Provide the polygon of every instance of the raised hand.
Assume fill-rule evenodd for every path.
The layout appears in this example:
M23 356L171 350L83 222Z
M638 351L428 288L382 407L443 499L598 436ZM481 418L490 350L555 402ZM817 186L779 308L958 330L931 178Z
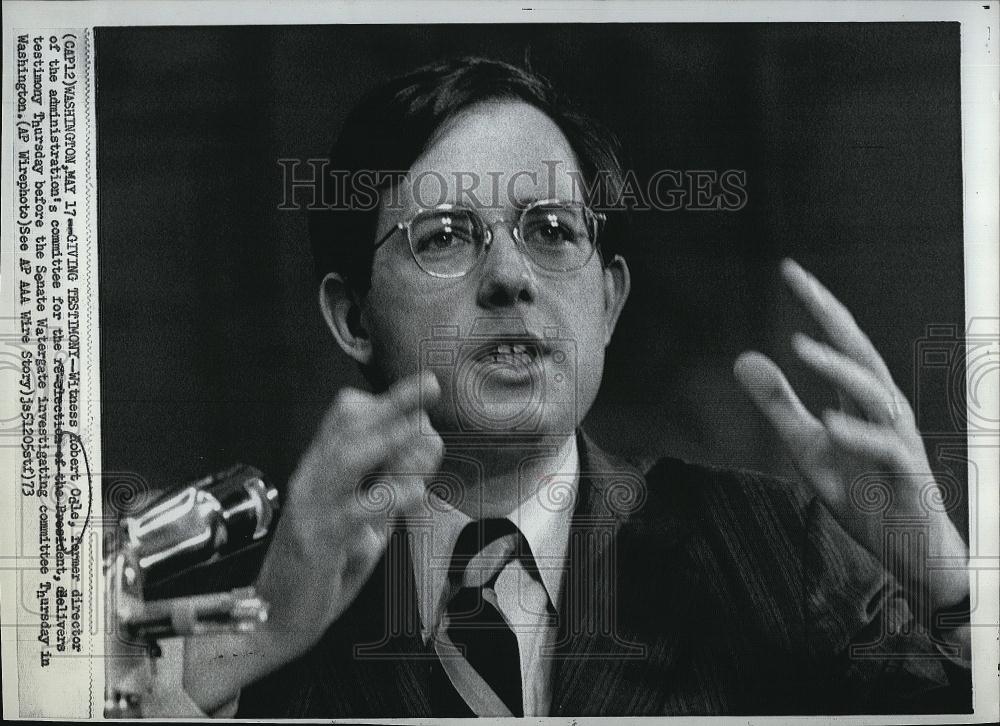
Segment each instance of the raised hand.
M428 390L437 391L437 382L430 373L424 381L413 375L399 382L384 394L376 395L353 389L342 390L321 424L313 442L290 480L288 501L257 583L260 593L272 602L272 626L285 631L285 637L315 640L347 608L366 581L385 548L388 517L409 512L420 504L425 490L422 483L410 476L394 480L390 472L432 472L439 466L443 448L440 438L429 433L433 431L421 404L430 405ZM371 491L364 487L364 475L373 472L390 473L378 481L391 481L392 490ZM312 602L304 603L289 599L289 594L309 592ZM290 579L289 566L296 568Z
M884 535L886 519L912 517L926 523L930 555L966 560L967 547L940 503L943 495L933 475L910 406L893 381L882 358L846 308L817 280L794 261L786 260L781 265L782 277L797 299L818 324L828 342L820 342L797 332L791 342L796 355L815 373L837 389L841 410L826 410L819 419L806 409L775 362L758 352L745 352L735 361L734 374L766 418L772 423L802 478L812 486L847 532L882 561L910 568L910 582L927 584L931 611L957 603L968 594L968 579L965 570L937 570L933 578L919 558L893 548L904 546L898 537L887 552ZM889 485L889 501L886 508L866 506L864 484L877 480Z
M442 440L433 432L424 407L435 403L440 391L432 373L400 380L387 393L376 395L353 389L343 389L334 401L291 479L285 505L256 583L257 592L270 606L269 622L254 633L189 639L185 656L184 688L200 708L210 712L230 700L244 686L297 657L313 645L354 600L386 549L389 517L406 515L421 506L425 490L423 483L413 476L393 477L393 472L435 472L443 454ZM255 657L216 660L229 653L252 652ZM367 485L370 474L377 474L378 484Z

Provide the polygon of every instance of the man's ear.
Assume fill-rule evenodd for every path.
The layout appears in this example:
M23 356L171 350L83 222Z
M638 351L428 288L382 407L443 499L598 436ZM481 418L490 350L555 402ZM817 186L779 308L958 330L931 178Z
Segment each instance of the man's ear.
M605 346L609 345L614 330L630 291L630 273L626 261L620 255L616 255L603 269L604 280L605 304Z
M338 344L349 356L362 365L369 365L373 354L372 338L365 325L359 296L340 274L330 272L323 278L319 290L319 302L325 321Z

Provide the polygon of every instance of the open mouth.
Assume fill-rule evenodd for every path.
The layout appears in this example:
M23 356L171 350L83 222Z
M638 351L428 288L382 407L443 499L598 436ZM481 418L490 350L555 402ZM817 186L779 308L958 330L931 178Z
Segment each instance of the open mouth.
M480 360L500 365L519 366L529 366L536 360L539 354L537 346L518 343L510 343L500 342L486 348Z
M541 365L545 352L541 341L522 339L518 340L504 339L495 339L477 346L466 359L463 375L465 386L472 399L484 402L511 402L511 386L521 387L527 384L531 390L540 386L542 377ZM532 397L529 393L522 392L514 398Z
M497 431L530 427L537 417L543 398L542 360L546 352L541 341L523 339L517 340L504 339L487 341L468 352L456 370L457 398L458 406L467 422L475 429Z

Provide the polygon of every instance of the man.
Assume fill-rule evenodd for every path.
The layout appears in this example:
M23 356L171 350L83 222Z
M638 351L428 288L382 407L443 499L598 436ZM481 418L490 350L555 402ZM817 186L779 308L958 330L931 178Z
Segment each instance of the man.
M374 393L344 389L331 406L290 482L286 505L256 577L256 587L271 606L270 623L255 634L189 640L184 648L183 690L203 711L238 716L339 717L739 714L930 711L953 707L968 648L968 627L931 628L933 615L961 609L969 588L964 570L930 574L902 541L882 540L884 516L919 516L930 554L964 558L968 550L946 513L923 506L934 482L912 414L881 359L847 312L819 282L790 260L782 263L782 277L827 337L823 343L798 333L792 343L801 360L839 391L845 406L818 419L805 409L774 362L750 351L736 361L734 371L792 455L803 481L786 483L664 460L645 473L600 451L579 428L602 382L604 352L629 293L630 278L613 212L601 219L621 174L612 145L589 121L567 110L543 80L521 69L479 58L427 66L374 92L350 115L332 154L332 167L347 173L328 183L352 208L313 212L312 236L321 279L319 303L334 339L363 369ZM886 475L885 502L855 484L871 473ZM361 170L388 172L365 187Z

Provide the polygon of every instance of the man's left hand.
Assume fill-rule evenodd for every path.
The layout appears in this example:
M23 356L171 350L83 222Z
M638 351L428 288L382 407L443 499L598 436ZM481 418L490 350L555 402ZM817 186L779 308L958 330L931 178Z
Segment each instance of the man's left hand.
M893 381L885 363L847 309L818 280L793 261L785 259L781 266L782 277L797 299L818 324L828 342L821 342L795 332L791 347L806 366L836 389L840 402L839 410L826 410L819 419L804 406L777 365L762 353L747 351L738 358L734 367L735 375L778 434L803 479L811 485L848 533L885 563L908 568L909 582L926 586L931 613L957 603L969 594L966 569L935 570L932 578L924 560L902 550L905 538L894 538L886 544L885 521L902 518L921 521L927 526L928 555L966 562L969 550L942 505L943 494L931 471L923 442L910 406ZM871 506L871 497L888 497L885 506ZM866 491L865 483L875 483L888 489Z

